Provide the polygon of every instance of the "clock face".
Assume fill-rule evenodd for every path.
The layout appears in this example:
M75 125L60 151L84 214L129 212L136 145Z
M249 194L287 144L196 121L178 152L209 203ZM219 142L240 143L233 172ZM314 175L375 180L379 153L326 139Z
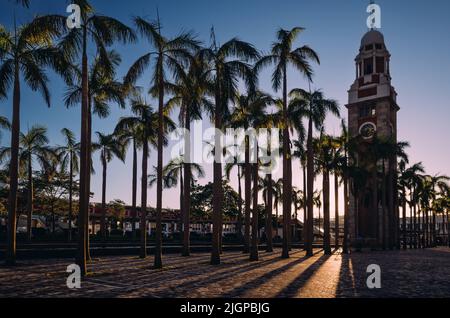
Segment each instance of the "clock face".
M376 125L370 122L368 122L361 125L360 130L360 135L365 139L370 139L374 137L376 130Z

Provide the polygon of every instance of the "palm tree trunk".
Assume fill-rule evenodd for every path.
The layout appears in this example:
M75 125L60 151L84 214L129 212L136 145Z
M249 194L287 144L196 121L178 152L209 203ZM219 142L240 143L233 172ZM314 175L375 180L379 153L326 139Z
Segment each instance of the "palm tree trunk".
M90 202L92 165L92 99L89 93L88 98L88 115L87 146L86 150L87 154L87 172L86 181L87 179L86 188L87 186L86 193L87 216L86 228L86 258L89 263L92 259L90 253L90 246L89 223L89 219L92 213L92 221L93 225L92 229L92 235L96 234L95 231L95 209L93 209L91 214L90 205Z
M293 199L291 194L288 198L288 202L287 204L289 208L288 207L288 212L289 214L287 219L288 225L287 223L288 231L288 250L290 253L291 249L293 234L293 230L295 230L295 225L293 229L292 222L292 207ZM288 152L288 181L289 193L293 194L292 193L292 160L290 148L289 146ZM288 137L289 145L290 145L289 133L288 132Z
M19 67L17 60L15 66L13 100L13 113L11 135L11 155L9 175L10 179L10 190L8 200L8 216L7 239L7 248L5 261L7 265L15 265L16 261L16 239L17 217L17 202L18 180L18 160L19 146L20 124L20 90Z
M279 212L278 201L275 205L276 215L276 236L279 237Z
M303 178L303 202L304 200L303 207L303 234L302 232L304 248L306 251L306 243L308 239L307 232L308 234L307 219L307 188L306 184L307 180L306 175L306 166L302 164Z
M334 231L335 237L335 249L339 249L339 184L338 175L336 171L335 170L334 177L334 181L335 201L335 227Z
M164 89L163 66L163 56L160 52L158 59L158 92L159 96L158 117L158 129L157 152L157 180L156 225L156 232L154 266L156 268L162 268L163 264L162 263L162 199L163 185L162 181L163 175L163 148L164 126Z
M106 155L103 149L102 160L102 206L101 227L101 231L102 239L106 241L106 230L107 232L106 225L106 188L107 168Z
M142 163L141 191L141 202L140 227L139 225L140 233L140 238L141 242L140 251L140 258L146 258L147 254L147 221L146 223L147 215L147 195L148 161L148 132L145 128L145 135L143 144Z
M183 228L185 211L184 208L184 196L185 198L184 191L184 178L183 173L184 169L183 168L183 164L180 164L179 170L180 178L180 189L179 187L180 194L179 198L180 210L180 216L179 223L176 225L179 226L181 236L180 237L180 242L182 246L184 243L184 233ZM183 253L183 247L182 249L182 255Z
M428 249L430 247L429 232L429 218L428 209L426 206L424 213L425 211L425 231L426 241L425 245Z
M68 242L72 242L72 223L73 203L73 154L71 150L69 157L70 155L69 165L70 163L69 172L69 203L68 222Z
M292 193L290 184L289 167L290 162L289 157L289 150L290 146L289 135L289 129L287 126L287 75L286 64L283 70L283 121L284 125L283 130L283 231L282 258L289 258L289 253L290 223L291 205Z
M256 155L256 162L253 166L253 200L252 223L252 237L251 242L250 261L258 261L259 258L258 253L258 216L259 218L258 208L258 156ZM258 150L256 150L256 154L258 153Z
M266 208L266 239L267 241L266 252L273 252L273 248L272 229L272 208L273 204L272 199L273 199L272 188L272 175L268 173L267 178L268 182Z
M241 166L242 165L238 164L237 168L238 172L238 176L237 174L238 180L238 190L239 200L239 204L238 209L239 207L239 213L237 221L237 233L239 242L243 242L242 229L242 220L243 222L242 216L243 218L242 211L243 213L242 208L243 203L242 196L241 177L242 179L241 170Z
M185 143L184 166L184 189L183 193L184 197L184 212L183 247L183 256L190 256L190 214L191 200L190 196L191 190L191 158L190 154L191 150L190 145L190 113L188 108L185 108L185 121L184 123L189 137L185 139Z
M421 233L421 219L420 208L417 212L417 234L418 248L422 248Z
M212 242L211 265L216 265L220 264L220 256L221 228L222 224L221 220L222 216L222 203L223 197L222 190L222 174L221 153L222 151L221 136L216 132L215 137L214 155L215 155L213 167L213 229ZM215 127L217 130L222 128L221 106L220 89L217 90L216 94Z
M132 177L132 208L131 212L132 228L132 233L133 239L136 239L136 223L137 211L136 207L137 195L137 150L136 139L137 138L133 137L133 156Z
M447 239L448 247L450 247L450 220L448 210L447 211Z
M28 193L27 204L27 237L28 241L31 241L32 237L32 225L33 203L33 185L32 164L32 157L31 150L29 150L28 159L28 190L27 195Z
M54 204L53 200L51 204L51 208L52 224L52 234L54 237L55 233L55 215L54 208Z
M432 232L431 230L432 238L432 247L436 247L437 246L436 241L436 213L433 209L432 214Z
M417 249L418 245L418 236L417 217L417 211L415 203L413 206L413 212L412 227L412 231L413 243L414 249Z
M344 171L343 177L344 179L344 228L343 249L343 253L348 255L349 249L348 237L349 233L349 225L348 221L349 213L349 205L348 184L348 176L347 171ZM345 158L347 158L347 154L345 152Z
M88 75L87 52L86 48L87 44L87 30L86 26L83 26L82 52L82 87L81 120L80 172L80 183L79 206L79 216L78 229L79 243L77 259L77 263L80 267L83 276L87 273L86 262L87 251L86 248L86 223L88 222L87 215L88 211L87 192L87 174L88 170L87 149L88 115Z
M406 239L407 237L406 232L407 234L406 227L406 192L405 187L403 187L402 192L403 199L402 206L402 216L403 232L402 230L403 236L403 249L406 250L407 248L407 243Z
M314 167L313 140L313 126L312 119L313 118L309 117L308 129L307 150L307 206L308 210L307 221L307 236L308 238L305 244L306 246L306 252L307 256L313 256L313 249L314 229L313 220L314 216L313 203L314 181Z
M245 203L245 218L244 223L245 221L244 238L244 244L243 253L250 253L250 224L251 220L250 218L251 210L250 212L251 198L251 176L250 159L249 140L249 136L245 136L245 157L244 180L244 192L245 199L244 197Z
M323 246L325 255L330 255L331 253L330 238L330 183L329 172L330 171L326 170L323 175L323 186L324 208L324 237Z

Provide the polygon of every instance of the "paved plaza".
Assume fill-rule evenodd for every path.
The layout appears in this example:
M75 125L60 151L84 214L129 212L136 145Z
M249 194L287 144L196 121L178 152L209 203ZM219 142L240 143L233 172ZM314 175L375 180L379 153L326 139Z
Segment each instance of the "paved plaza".
M354 253L348 256L337 253L330 256L324 256L321 250L316 250L313 257L307 258L302 250L293 250L289 259L281 259L279 249L272 253L261 252L259 262L248 262L248 256L238 252L225 252L222 256L222 264L218 266L209 265L209 253L195 254L187 258L176 255L164 255L164 270L155 270L151 268L153 260L152 255L145 259L129 256L96 258L89 266L90 273L82 282L81 289L69 289L66 285L67 274L65 269L71 263L71 259L21 261L17 267L11 268L0 265L0 297L193 297L242 297L246 298L297 297L301 298L384 297L450 297L450 248L435 248L437 249ZM369 264L378 264L381 268L381 289L368 289L366 283L368 275L366 271Z

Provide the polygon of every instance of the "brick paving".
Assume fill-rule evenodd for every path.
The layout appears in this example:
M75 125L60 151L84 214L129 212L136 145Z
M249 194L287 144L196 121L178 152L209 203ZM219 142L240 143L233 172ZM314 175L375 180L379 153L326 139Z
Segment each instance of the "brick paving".
M89 266L90 273L82 282L81 289L67 289L66 284L68 259L20 261L18 267L10 268L0 265L0 297L187 297L191 298L202 297L262 298L281 297L309 298L362 297L450 297L450 248L436 248L438 249L355 253L348 255L335 254L326 256L318 249L313 257L307 258L302 250L293 250L290 259L281 259L279 249L272 253L261 252L259 262L248 262L248 256L238 252L225 252L222 257L222 264L217 266L209 266L209 253L194 254L186 259L177 255L164 255L165 267L161 270L155 270L151 268L153 260L151 256L143 260L136 257L104 257L95 259ZM369 290L366 285L366 267L371 264L380 264L382 288L377 290Z

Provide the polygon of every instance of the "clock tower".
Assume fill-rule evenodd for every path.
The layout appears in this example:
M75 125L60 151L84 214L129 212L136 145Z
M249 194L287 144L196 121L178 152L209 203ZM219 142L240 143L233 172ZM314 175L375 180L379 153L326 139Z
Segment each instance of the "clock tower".
M397 94L391 83L390 64L390 54L386 46L383 34L377 30L371 29L362 37L359 53L355 59L355 80L348 92L348 125L349 139L353 145L349 159L351 164L355 168L353 174L350 178L349 227L349 238L352 246L369 247L393 246L398 238L398 218L396 197L395 192L396 158L392 157L381 161L376 154L377 140L386 140L397 141L397 113L400 109L396 101ZM380 173L383 173L384 178L380 178ZM380 186L385 181L385 187Z

